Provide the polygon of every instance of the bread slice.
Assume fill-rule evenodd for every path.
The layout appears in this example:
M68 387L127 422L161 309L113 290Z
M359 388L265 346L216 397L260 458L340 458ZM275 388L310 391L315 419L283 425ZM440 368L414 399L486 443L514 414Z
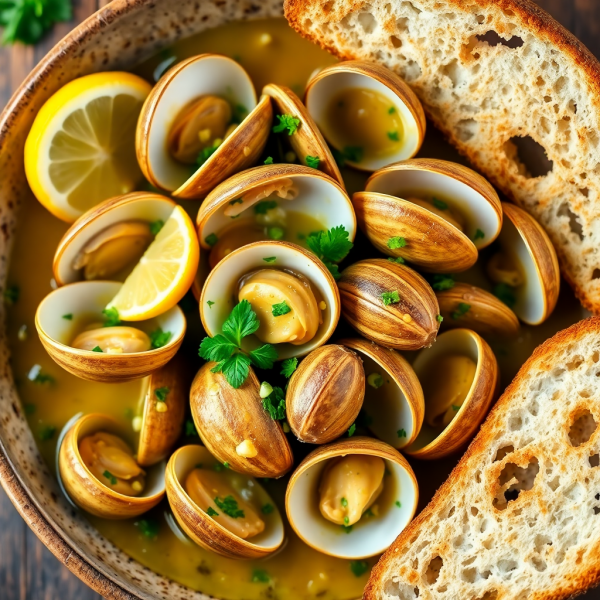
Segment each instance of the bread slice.
M374 568L364 595L365 600L495 600L563 599L600 582L600 318L592 317L560 332L537 348L500 399L463 457L427 507L402 533Z
M530 0L285 0L285 15L292 26L299 32L341 58L381 62L403 77L422 100L428 116L459 150L506 195L535 216L546 229L556 247L564 275L585 307L600 315L600 129L600 65L590 52L572 35ZM545 166L544 149L553 164ZM537 150L543 159L534 164Z

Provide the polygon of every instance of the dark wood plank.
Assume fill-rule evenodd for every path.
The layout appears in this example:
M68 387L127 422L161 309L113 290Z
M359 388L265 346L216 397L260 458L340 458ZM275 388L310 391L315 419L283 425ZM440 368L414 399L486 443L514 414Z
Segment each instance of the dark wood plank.
M575 16L575 22L573 31L578 38L598 57L600 57L600 6L597 0L574 0Z
M5 600L27 600L25 583L27 570L23 567L26 563L26 533L28 528L23 520L19 516L4 492L0 488L0 529L2 533L0 547L0 596Z

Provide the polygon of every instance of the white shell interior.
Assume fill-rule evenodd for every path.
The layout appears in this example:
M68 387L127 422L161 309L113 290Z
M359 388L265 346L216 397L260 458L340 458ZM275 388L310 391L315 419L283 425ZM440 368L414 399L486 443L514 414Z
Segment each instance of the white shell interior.
M323 321L313 339L303 345L293 345L288 343L276 345L279 360L297 356L303 356L324 343L333 332L338 320L339 295L337 286L333 286L323 272L316 257L308 256L297 246L287 243L266 241L252 243L236 250L221 260L210 273L203 288L200 304L200 314L208 336L213 336L221 332L222 326L237 302L236 291L237 284L243 276L257 269L264 268L288 269L305 276L321 295L327 306L322 312ZM264 344L253 335L243 339L244 349L251 350ZM262 259L277 256L276 262L268 264ZM209 307L206 301L210 301L215 303Z
M372 433L379 439L398 449L403 448L413 435L415 427L414 414L406 397L396 382L383 366L356 348L352 348L363 360L366 375L376 372L381 374L385 382L379 389L372 389L367 381L366 390L363 406L363 410L371 420L368 426ZM406 433L406 437L399 438L398 433L402 428Z
M308 468L295 481L288 493L286 505L289 519L294 524L294 528L309 545L327 554L348 559L365 558L379 554L386 550L411 520L415 510L418 498L414 482L408 472L398 463L386 459L385 463L390 475L386 477L384 485L394 484L395 489L388 502L384 505L379 501L379 516L363 519L354 525L350 534L346 533L343 528L328 521L320 514L318 489L321 476L329 459L319 462ZM395 500L400 500L401 507L395 506Z
M252 82L243 68L236 62L226 57L217 55L200 56L179 71L166 87L156 105L149 128L148 157L152 173L161 188L174 191L192 176L192 166L180 163L171 156L167 146L167 138L171 127L180 110L191 101L203 95L214 95L233 99L244 107L250 112L257 104L256 94Z
M478 365L473 383L464 403L455 415L454 419L459 419L469 399L481 369L479 349L476 339L470 331L465 329L453 329L438 336L435 344L429 348L421 350L413 363L413 368L420 382L435 375L431 370L431 364L440 356L451 353L463 355L472 359ZM425 447L435 440L442 432L431 427L424 421L422 428L416 439L409 447L409 451L415 451ZM427 412L427 398L425 398L425 409Z
M280 206L302 213L311 215L321 223L326 230L336 226L343 225L349 233L349 239L354 240L356 233L356 220L353 207L347 195L333 183L325 179L304 174L296 175L282 175L268 181L275 181L282 178L291 178L300 191L294 200L278 200ZM230 224L232 218L224 215L225 209L230 205L227 201L210 215L200 230L199 235L203 247L208 247L204 241L206 237L213 233L217 234ZM249 207L242 215L247 212L252 215L253 208ZM253 188L249 188L246 192Z
M166 222L176 205L173 201L167 198L155 195L148 197L140 197L115 206L100 214L82 228L65 244L63 252L57 265L57 275L62 283L71 283L82 279L82 270L73 269L73 262L79 253L91 239L106 228L121 222L132 220L139 220L151 222L162 220Z
M374 78L360 73L335 71L312 83L307 90L305 101L308 111L322 131L326 129L323 125L331 98L342 89L361 88L378 92L388 99L398 112L401 117L404 131L403 142L400 149L397 153L375 159L363 161L355 166L369 170L377 170L391 163L407 159L415 155L420 146L419 129L417 122L409 108L393 90ZM354 164L347 160L348 164Z
M268 517L264 517L266 526L262 533L246 541L262 548L277 548L282 544L284 537L284 530L283 521L278 508L266 491L255 479L249 476L236 473L235 476L246 483L246 488L250 483L256 491L257 504L261 506L269 502L275 509ZM190 445L181 450L177 454L174 464L175 476L181 484L187 476L199 463L210 464L217 462L207 449L198 445ZM192 499L186 495L191 505L195 505Z
M545 292L541 276L529 248L513 223L506 217L498 240L503 252L512 258L514 262L520 265L525 279L524 283L515 290L516 303L513 309L516 315L523 321L531 325L537 325L543 321L545 314Z
M36 316L36 322L49 338L68 347L76 333L78 315L102 315L102 311L117 293L123 283L104 281L84 281L70 284L52 291L39 305ZM174 343L180 338L186 327L186 320L180 308L176 306L151 321L164 330L173 333L167 345ZM62 319L63 314L73 313L73 320ZM120 356L129 357L139 353L122 354L110 356L116 358ZM106 356L90 351L91 356L101 357Z
M416 169L396 169L374 174L367 183L366 191L382 193L401 198L406 200L406 196L414 195L421 190L426 194L437 193L451 200L463 215L466 221L465 233L478 249L484 248L493 242L499 234L502 226L502 221L497 212L486 197L470 186L448 175L432 171ZM475 240L475 234L478 228L486 234L484 238Z

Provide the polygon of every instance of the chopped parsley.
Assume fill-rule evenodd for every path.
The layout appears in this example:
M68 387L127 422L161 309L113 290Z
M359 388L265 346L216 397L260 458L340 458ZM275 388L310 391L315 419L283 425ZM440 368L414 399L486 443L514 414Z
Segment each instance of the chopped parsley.
M274 161L272 156L268 156L264 161L265 166L266 165L270 165L273 164Z
M352 437L354 434L356 430L356 425L357 424L353 423L348 430L347 435L348 433L348 437Z
M118 326L121 322L117 308L112 307L108 307L102 311L105 320L103 326L108 327Z
M387 133L387 137L392 141L399 141L399 135L398 131L388 131Z
M262 569L253 569L252 574L251 581L254 583L268 583L272 580L266 570Z
M151 347L153 349L157 349L163 347L168 344L172 336L172 332L165 332L159 327L158 329L150 333Z
M222 140L218 139L214 141L212 146L208 146L204 148L200 151L196 160L197 167L203 166L210 157L214 154L221 144Z
M453 411L458 412L460 410L461 406L456 405L452 404L451 406Z
M285 231L283 228L275 226L276 227L269 227L268 230L268 235L270 239L277 241L282 239L285 235Z
M159 523L156 519L147 518L139 520L133 524L137 527L144 537L151 539L155 539L158 535L160 528Z
M278 387L273 387L271 392L264 398L262 398L262 404L264 409L273 420L283 420L286 416L286 405L285 394L282 388Z
M393 106L391 106L388 110L388 114L394 114L396 112L396 108Z
M206 512L208 516L212 517L219 516L219 513L210 506L209 506Z
M268 211L277 207L277 202L273 200L263 200L254 205L254 213L263 215L267 213Z
M402 508L400 507L402 506L400 501L398 499L396 502L395 500L395 504L398 508Z
M405 429L403 428L402 428L397 431L397 437L400 438L407 438L407 433Z
M11 44L18 42L30 45L37 43L48 30L57 22L69 21L72 17L72 8L70 0L8 0L0 3L0 26L4 27L4 33L2 39L2 44Z
M269 503L267 503L261 507L261 511L264 515L268 515L273 513L274 511L275 510L273 505Z
M406 247L407 243L404 237L397 236L388 239L387 244L388 248L393 249L400 249Z
M436 319L438 323L442 323L444 319L442 315L440 314L439 313L436 317Z
M166 386L163 387L155 389L154 394L158 402L166 402L167 397L170 391L170 388Z
M158 220L150 223L150 230L152 235L156 236L160 231L164 225L164 221L160 219Z
M95 346L92 350L93 352L102 353L104 352L100 346Z
M207 303L207 304L210 310L211 307L212 309L212 306L216 303L213 301L208 300Z
M517 300L514 288L505 283L500 283L495 285L492 292L495 296L510 308L514 308Z
M347 516L345 516L343 520L345 525L349 525L349 517Z
M198 434L194 423L192 419L187 419L185 423L185 435L188 437L198 437Z
M380 373L375 372L370 374L367 378L367 383L372 387L376 389L380 388L384 383L384 379Z
M243 104L238 103L233 106L233 122L237 123L241 123L248 114L248 109Z
M245 512L239 508L237 500L231 495L227 495L224 499L220 499L217 495L214 499L214 501L218 508L222 510L224 514L234 519L241 518L245 518Z
M271 257L267 257L263 258L263 261L267 263L272 263L276 261L277 259L277 257L273 256Z
M356 146L346 146L343 151L343 155L346 160L353 162L358 163L362 161L364 151L362 147Z
M389 292L385 292L381 294L381 299L384 305L387 306L391 304L400 303L400 298L399 294L397 290Z
M305 159L307 166L318 170L321 160L319 157L311 156L306 155Z
M341 525L342 530L347 534L350 534L353 528L353 526L351 525Z
M280 373L287 378L290 378L291 376L297 368L298 364L298 357L294 357L283 360L281 364L282 368Z
M56 427L51 425L45 425L40 429L38 433L38 437L40 441L47 441L51 440L54 436L56 432Z
M291 309L285 300L283 302L272 305L272 313L274 317L282 316L291 312Z
M339 271L337 263L344 259L353 247L353 243L349 239L349 233L342 224L327 231L312 232L306 239L309 248L325 265L336 280L340 277Z
M54 377L50 375L43 372L40 364L34 364L28 373L27 378L32 382L40 385L47 384L51 384L55 382Z
M218 237L215 233L211 233L211 234L205 237L205 243L211 247L215 245L218 241Z
M116 485L117 483L117 479L112 473L107 470L105 470L103 474L104 477L109 480L110 484L112 485Z
M72 320L73 318L73 314L71 313L66 314L62 315L62 318L66 320Z
M431 276L431 285L434 291L443 291L448 290L453 288L455 284L455 280L454 276L445 274L436 274Z
M344 508L348 506L348 500L344 497L342 497L340 501L341 504Z
M454 320L456 320L464 316L471 309L471 305L466 303L459 303L456 310L451 315Z
M229 202L229 205L234 206L232 205L239 204L243 204L243 198L238 198Z
M399 264L405 264L405 262L406 262L404 258L400 256L396 257L390 257L389 256L388 261Z
M440 210L447 210L449 205L445 202L434 197L432 201L434 207Z
M484 239L485 238L485 234L482 230L478 228L475 233L473 239L473 241L476 241L480 239Z
M350 570L356 577L360 577L369 571L369 563L365 560L354 560L350 562Z
M282 132L286 130L289 136L293 135L297 131L300 124L300 119L291 115L287 114L277 115L279 123L272 128L273 133L278 133Z

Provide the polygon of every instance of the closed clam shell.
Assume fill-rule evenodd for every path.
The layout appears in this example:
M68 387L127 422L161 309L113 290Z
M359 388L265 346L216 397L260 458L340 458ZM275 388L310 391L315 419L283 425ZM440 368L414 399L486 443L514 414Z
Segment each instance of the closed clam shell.
M354 422L362 406L365 390L365 378L362 362L356 353L340 345L331 344L320 347L304 358L290 379L286 394L286 405L287 421L294 434L300 441L317 444L323 444L342 436Z
M193 419L200 437L212 455L235 471L258 477L276 478L280 477L290 470L293 465L292 451L280 424L271 418L263 407L259 392L260 385L252 367L245 383L238 389L232 387L222 373L212 373L215 363L206 363L198 372L192 384L190 392L190 404ZM256 451L256 455L251 457L240 455L237 449L244 442L250 442Z
M342 307L342 315L358 332L368 339L387 347L403 350L415 350L429 346L435 341L439 324L437 319L439 308L434 292L424 278L411 268L382 259L369 259L355 263L344 270L338 283ZM393 299L386 305L384 301L384 294L392 294L396 292L398 300Z

